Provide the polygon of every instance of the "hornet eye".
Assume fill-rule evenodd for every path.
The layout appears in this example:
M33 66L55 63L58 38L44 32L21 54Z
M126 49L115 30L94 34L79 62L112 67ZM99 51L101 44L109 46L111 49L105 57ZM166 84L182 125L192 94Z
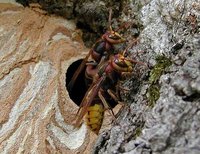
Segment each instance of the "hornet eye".
M109 35L109 38L114 39L112 40L117 40L122 39L120 37L114 34L115 35Z

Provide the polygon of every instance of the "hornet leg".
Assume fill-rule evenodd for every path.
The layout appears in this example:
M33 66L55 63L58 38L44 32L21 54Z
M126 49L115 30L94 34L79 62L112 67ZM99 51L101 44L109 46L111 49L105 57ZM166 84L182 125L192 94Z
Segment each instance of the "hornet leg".
M99 90L98 95L102 102L106 110L107 108L108 110L115 120L116 120L115 115L114 117L114 112L113 111L110 107L102 94L101 90L100 92Z
M119 102L119 97L117 97L114 91L110 89L107 90L108 93L114 100L116 102L119 104L123 105L124 103L123 104L120 100Z

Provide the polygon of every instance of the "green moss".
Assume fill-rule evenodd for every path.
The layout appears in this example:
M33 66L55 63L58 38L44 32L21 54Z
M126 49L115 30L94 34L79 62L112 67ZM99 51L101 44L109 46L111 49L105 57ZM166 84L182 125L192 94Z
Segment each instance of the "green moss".
M158 99L159 99L160 95L160 87L158 83L159 80L161 76L172 63L170 59L163 55L160 55L156 57L156 63L157 61L156 65L153 68L150 73L149 81L150 85L148 89L147 96L148 96L149 106L153 107Z
M139 123L139 124L135 130L134 133L133 139L135 139L139 136L140 136L144 127L145 122L143 122Z
M148 90L148 94L149 106L152 107L154 106L156 101L159 99L160 95L160 89L159 85L150 85L149 89Z
M135 138L139 136L140 136L141 132L142 134L142 129L143 128L139 127L135 130Z
M163 74L167 67L169 67L172 63L170 60L170 59L163 55L158 56L156 58L156 62L157 62L155 66L153 68L150 73L150 77L149 80L150 84L154 84L157 83L161 75Z

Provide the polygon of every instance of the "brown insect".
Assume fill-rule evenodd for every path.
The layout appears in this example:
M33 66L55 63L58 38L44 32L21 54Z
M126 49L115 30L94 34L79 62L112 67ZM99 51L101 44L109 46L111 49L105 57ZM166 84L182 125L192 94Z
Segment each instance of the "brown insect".
M110 11L109 16L109 22L108 31L94 44L92 48L87 55L83 60L78 68L75 72L72 78L67 87L69 93L72 89L76 80L81 72L85 69L85 76L86 86L88 86L87 91L84 96L81 102L79 110L77 112L75 122L75 126L78 127L80 126L83 118L86 117L86 123L91 130L95 133L98 134L102 124L104 116L104 111L107 110L114 116L114 114L109 105L109 102L113 100L117 102L120 100L118 94L117 86L120 79L123 73L129 73L133 71L133 63L145 64L144 63L131 59L127 55L127 50L129 47L124 50L123 52L119 52L115 50L114 45L124 42L125 40L121 35L112 29L111 24L111 17L112 11ZM88 60L91 59L91 61Z
M75 126L79 127L84 116L86 116L86 123L91 130L97 134L98 134L102 124L105 110L109 109L110 113L114 116L114 114L111 109L109 105L109 100L112 99L119 102L119 98L116 94L116 87L120 77L122 73L127 72L132 72L133 70L133 64L135 63L144 64L144 63L130 59L130 58L124 56L126 52L122 52L124 53L118 53L114 55L110 55L108 60L104 60L100 63L96 69L96 73L93 75L92 82L83 99L80 105L80 107L77 113Z

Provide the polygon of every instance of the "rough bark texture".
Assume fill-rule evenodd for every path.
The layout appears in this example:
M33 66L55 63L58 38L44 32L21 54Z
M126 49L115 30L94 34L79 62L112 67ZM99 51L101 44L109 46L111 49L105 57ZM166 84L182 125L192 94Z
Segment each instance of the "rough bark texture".
M112 129L100 135L93 153L128 153L133 154L146 153L158 153L169 154L173 153L177 154L184 153L200 153L200 121L199 117L200 101L200 51L200 1L190 0L179 1L179 0L168 1L162 0L150 0L144 3L138 13L142 22L144 28L139 37L141 43L132 48L133 52L137 50L144 50L143 56L151 67L150 76L148 80L143 79L136 95L132 95L127 102L131 103L130 108L124 108L118 118L117 123L113 125ZM125 84L130 87L135 86L134 77L132 81ZM149 101L158 93L158 100L154 100L153 104ZM169 61L169 67L164 67L164 59ZM131 4L137 4L137 0L130 4L130 9L132 9ZM151 88L156 86L158 88Z
M61 15L69 19L76 18L78 24L93 33L101 33L101 29L107 25L108 7L112 6L118 11L119 19L132 25L123 35L130 40L134 35L139 35L138 42L130 51L140 60L148 64L148 69L136 66L136 70L132 77L124 82L123 86L131 89L128 93L122 90L121 94L126 104L117 115L117 119L110 130L102 131L94 147L86 145L94 140L93 136L89 136L84 125L76 132L71 128L72 117L76 112L77 107L70 101L64 86L65 72L70 63L78 58L84 49L82 45L73 41L77 34L67 21L56 17L49 17L28 9L11 7L7 8L2 7L0 17L1 22L0 35L1 52L0 93L1 98L0 135L1 153L9 153L31 153L47 153L51 152L66 153L77 153L87 147L86 153L103 153L107 154L118 153L128 153L132 154L149 153L177 154L188 153L200 154L200 37L200 0L130 0L125 3L112 1L103 1L93 2L88 0L82 1L38 1L48 12L59 14L59 11L64 10ZM24 5L28 6L31 1L21 0ZM53 7L55 3L59 3L61 7ZM9 17L10 24L5 20ZM63 30L63 25L69 25ZM49 6L53 9L48 10Z

